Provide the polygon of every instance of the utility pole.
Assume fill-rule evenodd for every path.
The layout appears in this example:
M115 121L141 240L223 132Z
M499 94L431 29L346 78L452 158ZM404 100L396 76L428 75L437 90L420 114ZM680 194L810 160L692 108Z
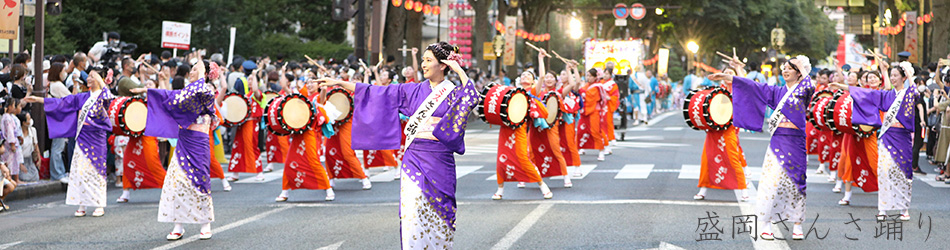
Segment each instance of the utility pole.
M34 75L33 91L32 95L42 97L46 97L46 90L44 85L45 81L43 74L44 48L45 4L47 0L37 0L35 6L35 48L33 52L34 57L33 61L34 65L33 75ZM37 138L47 138L47 125L43 103L34 103L30 111L33 119L37 134ZM38 140L38 144L40 152L46 151L46 140Z

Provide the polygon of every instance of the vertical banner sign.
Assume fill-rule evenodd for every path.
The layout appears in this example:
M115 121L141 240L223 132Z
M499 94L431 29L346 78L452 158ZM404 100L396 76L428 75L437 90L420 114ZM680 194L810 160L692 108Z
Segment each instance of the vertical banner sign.
M373 0L373 14L371 20L370 52L375 53L380 53L380 60L384 59L382 52L383 37L386 21L386 15L388 6L387 1L383 0Z
M515 64L515 52L516 40L517 20L517 16L506 16L505 23L506 28L505 37L505 45L503 55L503 61L504 65L510 66Z
M666 75L668 70L669 54L669 49L665 48L660 48L658 51L658 75Z
M906 24L904 28L905 39L904 40L904 51L907 51L911 53L911 55L908 59L908 61L914 64L919 64L918 59L919 54L918 51L918 38L917 25L916 21L917 19L917 15L916 11L909 11L904 13L906 17Z
M0 7L0 39L5 39L14 40L18 38L20 11L19 1L7 1L5 0L2 7Z
M167 48L186 50L190 48L191 24L169 21L162 21L162 27L161 48Z

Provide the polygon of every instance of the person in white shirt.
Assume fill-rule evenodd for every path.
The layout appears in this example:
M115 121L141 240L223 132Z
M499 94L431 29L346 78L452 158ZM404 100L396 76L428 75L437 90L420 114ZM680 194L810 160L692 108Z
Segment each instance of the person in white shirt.
M57 180L63 183L68 183L68 178L66 174L64 158L63 157L68 139L66 138L53 138L50 153L50 180ZM54 98L61 98L72 94L65 85L62 80L67 76L65 69L65 64L61 63L53 63L50 68L49 88L49 92L48 96ZM73 90L78 93L79 88L78 83Z

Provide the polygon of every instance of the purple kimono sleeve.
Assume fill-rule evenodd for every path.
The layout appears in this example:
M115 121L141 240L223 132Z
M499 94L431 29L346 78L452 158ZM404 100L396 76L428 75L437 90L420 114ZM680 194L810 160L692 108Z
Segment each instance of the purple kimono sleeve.
M468 118L471 110L480 100L480 96L475 88L475 84L471 80L461 87L455 89L450 95L446 101L449 106L449 108L435 128L433 135L448 149L461 155L465 153L464 140L464 136Z
M357 150L382 150L399 149L402 136L402 131L399 118L399 111L404 102L405 88L412 85L402 84L383 86L376 86L357 82L353 96L354 107L352 119L353 126L351 135L352 149Z
M743 77L733 77L733 95L732 97L734 109L733 116L733 124L738 127L754 131L761 132L765 117L765 107L768 106L774 109L777 104L776 96L785 93L781 90L788 90L783 86L771 86L753 81Z
M89 97L90 92L84 92L73 95L71 95L60 98L44 98L44 109L46 113L48 128L49 126L49 138L71 138L76 136L77 132L77 126L78 112Z
M892 103L896 98L896 94L892 91L888 91L874 90L857 87L850 87L849 89L850 95L853 101L852 123L857 124L874 126L878 127L882 126L880 111L887 111Z
M213 90L206 86L203 78L198 81L191 83L182 89L173 91L157 89L148 89L147 96L147 108L148 112L147 117L147 124L144 134L148 136L170 138L178 138L179 128L191 125L201 114L214 114L212 103L214 96Z

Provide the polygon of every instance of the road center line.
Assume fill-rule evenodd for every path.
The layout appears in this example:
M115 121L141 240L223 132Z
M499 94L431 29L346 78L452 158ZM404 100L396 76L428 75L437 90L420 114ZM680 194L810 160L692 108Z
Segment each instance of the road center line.
M522 236L530 229L532 225L536 223L542 215L546 213L554 205L550 203L545 203L539 205L513 228L497 243L490 249L495 250L501 250L508 249Z
M258 214L257 215L240 220L212 230L213 233L220 233L243 225L251 222L256 221L271 214L286 210L291 208L291 206L283 206ZM153 248L153 250L163 250L170 249L181 246L188 243L198 240L199 236L198 233L187 238L176 241L159 247Z

